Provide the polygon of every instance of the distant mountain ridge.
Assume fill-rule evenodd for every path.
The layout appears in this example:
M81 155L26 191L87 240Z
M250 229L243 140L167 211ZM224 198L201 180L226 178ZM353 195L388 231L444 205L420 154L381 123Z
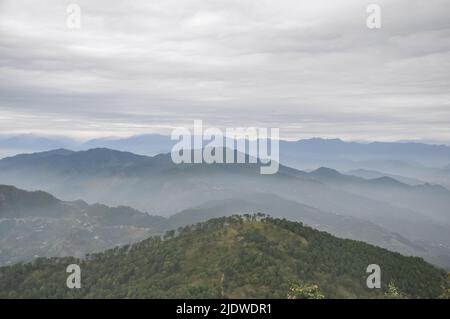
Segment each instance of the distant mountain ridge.
M374 170L356 169L357 170L352 170L345 172L346 175L350 175L360 177L366 179L372 179L387 176L385 177L390 177L399 181L405 184L407 184L411 186L425 184L425 182L418 179L405 177L403 176L381 172L375 171Z
M358 169L384 172L386 174L404 177L403 183L409 178L436 184L440 184L450 188L450 170L447 168L450 162L450 146L406 141L396 142L349 142L338 139L309 138L296 141L280 140L280 164L303 170L322 166L335 168L341 171L360 170ZM86 141L78 141L63 137L44 137L28 134L29 135L5 136L0 136L0 157L10 156L22 153L37 152L60 148L66 148L74 150L86 150L94 148L108 148L143 155L152 156L163 153L169 153L176 141L171 140L169 136L154 134L145 134L121 138L117 137L99 138Z
M51 180L59 174L64 174L65 178L77 178L82 176L106 178L116 175L123 179L130 178L158 177L163 175L170 177L179 174L197 174L201 176L205 174L248 175L263 180L284 178L298 179L303 183L307 183L310 187L319 186L318 182L333 185L337 183L369 187L370 191L379 190L375 187L382 186L404 191L422 191L431 190L438 194L443 194L446 199L450 199L450 192L443 187L426 183L412 186L401 182L390 176L385 176L369 179L343 174L334 169L322 167L308 173L281 165L279 171L276 175L267 177L260 176L258 168L260 164L177 164L173 163L170 154L161 154L151 157L103 148L77 152L61 149L38 153L17 155L0 160L0 179L4 183L12 183L15 179L8 174L29 174L29 178L38 173L37 181L42 182L40 174ZM352 192L361 191L353 187ZM53 191L45 187L45 182L42 189ZM20 186L29 189L34 187L27 187L25 181L25 186ZM30 184L34 183L31 178ZM85 198L83 195L78 198Z
M385 157L401 159L408 158L439 158L447 161L441 167L449 165L450 153L450 145L442 145L403 141L399 142L350 142L339 139L309 138L293 141L281 140L280 147L282 153L295 153L300 156L317 154L329 156L334 158L353 157L360 155L368 156L373 159L384 156ZM60 148L68 148L78 150L85 150L95 148L108 148L145 155L153 155L169 152L176 141L171 140L170 136L155 134L145 134L122 138L113 137L92 139L87 141L81 142L65 137L47 137L29 134L10 136L0 136L0 149L14 149L39 152Z

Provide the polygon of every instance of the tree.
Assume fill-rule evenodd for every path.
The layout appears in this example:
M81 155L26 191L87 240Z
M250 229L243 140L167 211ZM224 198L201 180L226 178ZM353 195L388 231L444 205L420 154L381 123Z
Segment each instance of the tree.
M289 290L288 295L288 299L324 299L325 297L320 291L319 286L315 284L311 284L295 283L297 284L293 284Z
M389 282L387 290L385 294L385 296L389 298L398 299L403 298L403 295L395 285L395 283L391 281L392 282Z

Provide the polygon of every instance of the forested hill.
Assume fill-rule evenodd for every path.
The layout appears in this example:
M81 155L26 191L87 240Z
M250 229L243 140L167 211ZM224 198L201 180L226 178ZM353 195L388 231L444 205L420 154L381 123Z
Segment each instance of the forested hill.
M83 260L67 258L38 259L31 264L21 264L0 268L0 298L30 297L35 298L131 298L286 298L291 287L296 284L315 284L325 298L373 298L384 297L389 283L394 283L399 292L406 297L437 297L442 293L446 283L445 273L417 257L407 257L358 241L339 239L327 233L318 231L295 222L258 216L233 216L215 219L167 233L164 238L153 237L134 245L110 250L103 253L92 255ZM379 264L382 272L382 289L368 289L366 285L366 269L369 264ZM75 262L81 266L81 289L68 289L66 285L66 266Z

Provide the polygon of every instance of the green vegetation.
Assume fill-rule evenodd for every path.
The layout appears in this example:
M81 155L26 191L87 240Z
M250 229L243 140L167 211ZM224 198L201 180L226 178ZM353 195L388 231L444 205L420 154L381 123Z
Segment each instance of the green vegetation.
M166 233L163 237L153 237L133 245L109 250L103 253L88 256L84 259L67 258L37 259L32 263L0 268L0 298L7 298L226 298L287 298L291 288L295 288L292 297L303 297L310 294L315 297L338 298L384 298L390 282L395 282L395 287L407 298L436 298L442 294L446 284L446 273L416 257L407 257L358 241L339 239L327 233L318 231L296 222L270 218L258 214L214 219ZM67 289L66 284L66 266L73 263L79 264L82 271L82 289ZM366 266L373 263L379 264L382 270L382 289L368 289L366 285ZM291 283L309 283L302 286Z
M288 299L324 299L325 297L323 294L322 295L318 286L313 284L294 284L290 289L288 293Z
M404 297L403 295L396 286L394 282L390 282L388 285L385 295L387 298L396 299L400 299Z
M447 288L443 293L441 296L438 297L441 299L450 299L450 288ZM449 274L448 272L447 277L448 282L447 287L450 286L450 272Z

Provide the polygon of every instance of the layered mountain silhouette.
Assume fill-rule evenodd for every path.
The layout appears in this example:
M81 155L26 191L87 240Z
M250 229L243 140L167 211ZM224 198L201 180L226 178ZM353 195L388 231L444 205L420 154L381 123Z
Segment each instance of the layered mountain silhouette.
M351 142L335 139L312 138L293 141L281 141L281 152L303 156L309 156L332 159L354 159L359 160L366 159L371 160L375 159L408 160L412 158L419 163L432 162L441 167L449 164L450 152L450 147L446 145L436 145L417 142L373 142L369 143ZM81 142L65 137L54 137L25 134L10 136L0 136L0 149L15 149L33 151L45 151L57 148L85 149L100 148L108 148L148 155L152 155L169 152L176 141L171 140L170 136L155 134L147 134L121 138L114 137L106 138L98 138Z
M450 147L446 145L436 145L414 142L376 142L370 143L348 142L337 139L312 138L295 141L280 141L280 147L281 163L299 169L317 168L321 166L332 167L342 171L358 170L360 169L383 172L385 174L425 181L431 183L439 183L450 188L450 170L446 169L450 161ZM75 150L85 150L95 148L107 148L153 156L157 154L170 152L175 142L168 136L154 134L140 135L123 138L99 138L82 142L77 141L64 137L51 137L27 134L29 135L0 136L0 157L20 153L29 152L46 151L59 148L67 148Z
M425 182L418 179L405 177L400 175L390 174L389 174L382 172L371 170L359 169L355 169L357 170L351 170L346 172L345 174L360 177L366 179L371 179L383 177L390 177L401 182L412 186L417 185L425 184Z
M201 215L200 221L217 215L216 211L226 214L261 211L274 216L302 220L311 225L343 237L362 240L407 254L422 256L431 262L444 267L450 267L450 237L449 218L446 208L449 204L449 191L442 187L428 184L413 186L402 183L390 177L366 179L346 175L332 169L322 168L309 173L281 165L278 173L274 175L259 175L259 164L188 164L176 165L171 160L170 153L150 157L106 149L96 149L76 152L60 149L48 152L20 155L0 160L0 183L11 184L27 190L44 190L67 202L82 199L91 204L102 203L112 206L125 205L152 215L161 215L175 221L178 212L190 213L194 220L187 218L180 225L196 222L195 218ZM208 205L215 206L208 214Z

